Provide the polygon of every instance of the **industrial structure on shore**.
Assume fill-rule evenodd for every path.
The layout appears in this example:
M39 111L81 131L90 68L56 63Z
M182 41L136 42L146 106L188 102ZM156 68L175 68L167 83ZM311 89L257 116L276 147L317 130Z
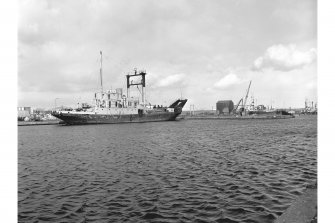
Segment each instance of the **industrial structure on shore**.
M306 99L304 108L296 109L290 109L292 108L286 109L285 108L279 109L272 109L272 105L267 107L265 105L259 104L260 105L255 104L255 100L252 96L250 102L251 103L247 103L251 84L250 80L245 96L240 99L235 106L232 100L221 100L217 101L216 106L216 115L222 116L229 115L237 115L241 116L252 115L267 115L271 114L278 115L278 114L283 115L288 115L311 114L317 114L317 103Z
M37 108L27 107L17 107L17 120L20 121L42 121L55 120L57 119L53 116L51 114L52 111L48 109Z
M19 118L25 119L23 118L28 117L32 114L32 108L30 107L17 107L18 117Z
M255 108L254 104L254 100L248 107L247 102L249 94L250 88L252 81L250 81L246 92L245 96L241 98L235 106L232 100L221 100L216 103L216 114L219 115L230 115L237 114L241 116L244 115L244 116L248 114L247 111L249 111L257 109L257 107Z
M233 113L234 109L234 104L232 100L221 100L216 103L216 114L219 115L229 115Z
M317 114L318 109L317 104L317 102L311 101L310 102L307 98L305 101L305 107L302 113L307 114Z

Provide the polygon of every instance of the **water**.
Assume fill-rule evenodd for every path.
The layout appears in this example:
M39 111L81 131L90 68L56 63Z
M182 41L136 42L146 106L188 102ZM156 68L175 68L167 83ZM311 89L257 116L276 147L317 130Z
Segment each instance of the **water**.
M306 186L316 181L317 175L317 116L302 116L294 119L272 120L189 120L170 122L109 125L70 126L30 126L18 127L18 222L273 222L303 191Z

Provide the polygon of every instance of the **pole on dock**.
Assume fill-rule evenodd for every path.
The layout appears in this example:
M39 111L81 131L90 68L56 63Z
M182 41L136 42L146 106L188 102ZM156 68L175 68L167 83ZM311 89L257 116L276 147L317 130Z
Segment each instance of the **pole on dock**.
M103 87L102 72L102 51L100 51L100 78L101 90L101 94L103 94Z

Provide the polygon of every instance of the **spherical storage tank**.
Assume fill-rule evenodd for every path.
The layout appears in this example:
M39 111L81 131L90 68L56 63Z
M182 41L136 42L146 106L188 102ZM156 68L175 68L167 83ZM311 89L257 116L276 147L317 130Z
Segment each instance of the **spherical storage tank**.
M221 100L223 101L218 101L216 104L216 110L218 114L229 114L233 111L234 107L234 104L232 100Z

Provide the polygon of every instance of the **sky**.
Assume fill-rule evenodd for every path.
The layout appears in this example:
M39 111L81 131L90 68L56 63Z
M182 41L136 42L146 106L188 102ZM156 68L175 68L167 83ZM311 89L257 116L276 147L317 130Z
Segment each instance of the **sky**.
M304 107L305 100L317 102L317 1L313 0L191 0L137 0L78 0L74 1L58 0L19 0L18 37L18 106L53 108L55 104L60 105L76 106L77 102L92 102L94 92L99 90L100 51L103 51L103 77L104 89L126 87L126 74L132 73L135 68L147 71L147 99L150 103L167 105L180 97L188 99L185 109L192 105L197 109L215 109L217 100L232 100L235 104L245 95L250 81L252 81L249 97L253 97L256 103L276 107ZM137 94L133 89L132 94Z

